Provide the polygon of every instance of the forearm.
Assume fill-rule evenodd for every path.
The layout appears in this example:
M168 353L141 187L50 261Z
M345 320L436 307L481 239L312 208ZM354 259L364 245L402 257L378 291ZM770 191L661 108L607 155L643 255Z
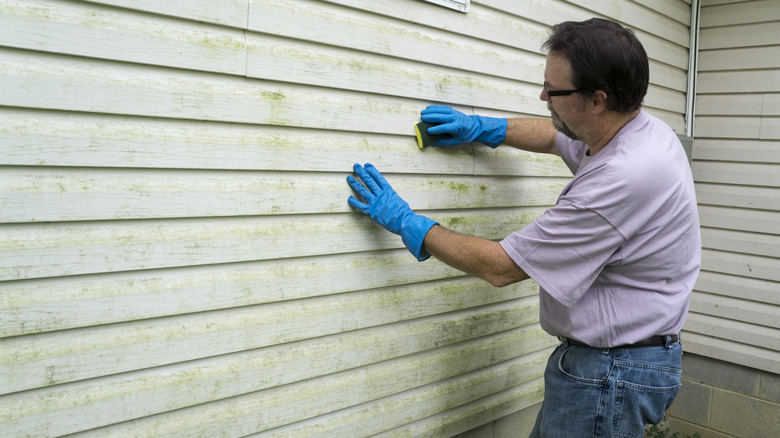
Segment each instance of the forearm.
M516 118L507 120L507 133L503 144L509 146L527 151L539 153L546 153L558 155L556 144L557 131L553 126L549 119Z
M426 251L434 257L448 265L467 273L483 279L495 286L502 287L529 278L527 274L520 269L497 242L461 234L447 229L436 224L426 235L423 245Z

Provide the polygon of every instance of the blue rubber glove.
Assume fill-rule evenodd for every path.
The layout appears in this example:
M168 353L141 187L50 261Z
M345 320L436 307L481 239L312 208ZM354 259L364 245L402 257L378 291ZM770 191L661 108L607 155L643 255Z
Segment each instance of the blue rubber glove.
M452 146L473 141L482 143L495 149L505 140L507 129L507 120L503 118L496 118L473 115L467 115L448 106L432 105L421 111L421 121L429 123L438 123L439 125L428 128L427 132L431 135L444 134L448 136L437 141L433 145L446 146Z
M366 202L360 202L351 195L348 200L349 205L368 215L377 223L392 233L400 235L404 244L411 253L420 261L425 260L431 256L421 248L427 232L438 223L424 216L415 214L408 205L394 190L376 168L368 162L364 168L358 164L354 164L354 170L364 184L361 184L351 176L347 176L347 181L354 191L362 197Z

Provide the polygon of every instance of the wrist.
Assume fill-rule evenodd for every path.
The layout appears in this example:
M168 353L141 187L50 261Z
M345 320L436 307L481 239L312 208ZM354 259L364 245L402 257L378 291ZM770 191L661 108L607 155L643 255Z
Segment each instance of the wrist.
M423 244L425 237L432 227L438 223L427 217L413 213L404 220L401 226L400 234L403 242L412 255L416 257L418 261L423 261L428 259L431 255L423 249Z
M475 116L480 126L480 133L474 140L495 149L501 144L503 143L506 137L508 123L506 118L497 118L481 116Z

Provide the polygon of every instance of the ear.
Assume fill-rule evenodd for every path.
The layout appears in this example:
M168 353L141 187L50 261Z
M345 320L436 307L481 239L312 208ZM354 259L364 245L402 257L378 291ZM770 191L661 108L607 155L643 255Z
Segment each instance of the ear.
M592 105L592 110L594 115L598 115L602 113L607 110L607 94L602 90L596 90L593 94L591 101Z

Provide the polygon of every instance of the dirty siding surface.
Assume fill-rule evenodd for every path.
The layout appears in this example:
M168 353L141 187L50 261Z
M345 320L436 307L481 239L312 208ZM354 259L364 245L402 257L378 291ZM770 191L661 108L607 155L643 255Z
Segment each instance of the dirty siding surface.
M415 209L460 232L497 240L526 225L551 205L571 175L557 159L479 145L417 150L412 127L425 105L444 102L469 113L509 116L548 116L544 102L538 101L545 59L539 48L552 23L606 15L634 27L651 54L652 83L646 109L683 131L690 4L680 0L652 4L618 1L547 2L496 0L472 2L468 15L422 1L138 0L69 1L0 0L0 413L2 436L389 436L452 436L540 402L542 397L542 370L554 341L539 329L537 288L531 281L498 290L433 260L418 264L399 240L348 208L345 178L354 162L374 162Z
M732 2L728 1L704 1L702 5L699 67L693 165L702 224L703 251L703 269L692 300L690 320L686 326L685 346L689 351L729 362L780 374L780 219L780 104L780 3L773 1Z

